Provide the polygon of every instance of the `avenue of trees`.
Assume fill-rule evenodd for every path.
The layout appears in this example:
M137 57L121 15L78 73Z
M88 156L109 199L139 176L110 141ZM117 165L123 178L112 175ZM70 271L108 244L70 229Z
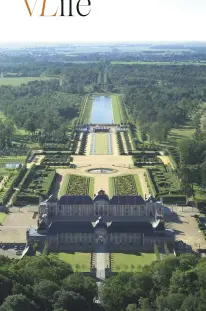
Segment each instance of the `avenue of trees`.
M96 280L88 276L84 276L80 273L74 273L70 265L59 260L52 256L43 256L45 255L24 258L21 260L10 259L0 255L0 311L178 311L204 311L206 302L206 259L198 259L194 254L185 254L178 257L171 255L166 257L160 261L156 261L149 266L142 267L138 272L130 272L120 273L115 276L106 279L100 293L100 297L102 306L94 302L97 295L97 289Z

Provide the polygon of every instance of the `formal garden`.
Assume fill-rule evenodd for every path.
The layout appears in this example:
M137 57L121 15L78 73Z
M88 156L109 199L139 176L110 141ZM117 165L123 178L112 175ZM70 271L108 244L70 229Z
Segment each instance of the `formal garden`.
M110 195L136 195L138 194L142 196L142 191L139 179L137 175L121 175L123 176L112 177L111 176L109 180L110 188Z
M160 160L158 157L159 153L156 151L133 151L132 153L132 157L134 165L138 167L147 166L152 166L160 164L162 164L161 158Z
M58 152L50 153L46 153L42 164L50 166L69 166L72 161L71 153L70 152L66 152L56 151Z
M18 191L15 194L13 198L13 203L17 205L26 203L26 204L30 203L31 204L38 204L39 202L39 197L42 196L47 196L52 193L52 189L55 182L56 176L56 172L53 168L46 166L42 166L44 165L38 166L32 165L31 168L26 171L26 173L23 178L18 187Z
M94 189L94 178L86 177L78 175L70 175L68 174L64 176L63 182L60 190L58 194L58 196L59 198L64 195L89 195L92 197L93 197Z
M186 197L181 189L181 187L179 179L175 171L173 170L172 169L170 165L157 165L157 166L149 168L146 169L145 176L150 192L153 196L158 198L163 197L165 203L186 203Z

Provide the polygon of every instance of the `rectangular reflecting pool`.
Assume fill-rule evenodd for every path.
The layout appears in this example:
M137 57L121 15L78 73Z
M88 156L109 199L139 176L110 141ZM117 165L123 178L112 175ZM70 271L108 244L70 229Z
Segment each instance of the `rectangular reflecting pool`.
M91 115L90 119L90 123L97 124L112 124L113 122L113 116L112 101L111 97L107 96L95 96L93 101Z

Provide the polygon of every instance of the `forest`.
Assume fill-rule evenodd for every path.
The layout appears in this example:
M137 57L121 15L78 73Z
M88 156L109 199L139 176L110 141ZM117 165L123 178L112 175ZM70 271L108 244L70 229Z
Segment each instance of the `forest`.
M184 254L178 257L172 255L166 256L163 260L154 262L149 266L145 266L140 268L139 272L125 272L119 273L107 279L104 284L100 295L101 305L94 302L94 298L97 297L97 286L94 278L78 273L73 272L71 266L51 255L47 256L45 255L30 257L26 257L21 260L10 259L0 255L0 311L92 311L183 311L204 311L206 300L206 259L200 259L192 254Z

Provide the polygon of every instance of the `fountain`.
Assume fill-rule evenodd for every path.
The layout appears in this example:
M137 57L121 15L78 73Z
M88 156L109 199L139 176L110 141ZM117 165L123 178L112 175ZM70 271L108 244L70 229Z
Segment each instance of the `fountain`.
M93 168L95 169L91 169L87 170L88 173L99 174L108 174L116 172L116 170L109 168Z

